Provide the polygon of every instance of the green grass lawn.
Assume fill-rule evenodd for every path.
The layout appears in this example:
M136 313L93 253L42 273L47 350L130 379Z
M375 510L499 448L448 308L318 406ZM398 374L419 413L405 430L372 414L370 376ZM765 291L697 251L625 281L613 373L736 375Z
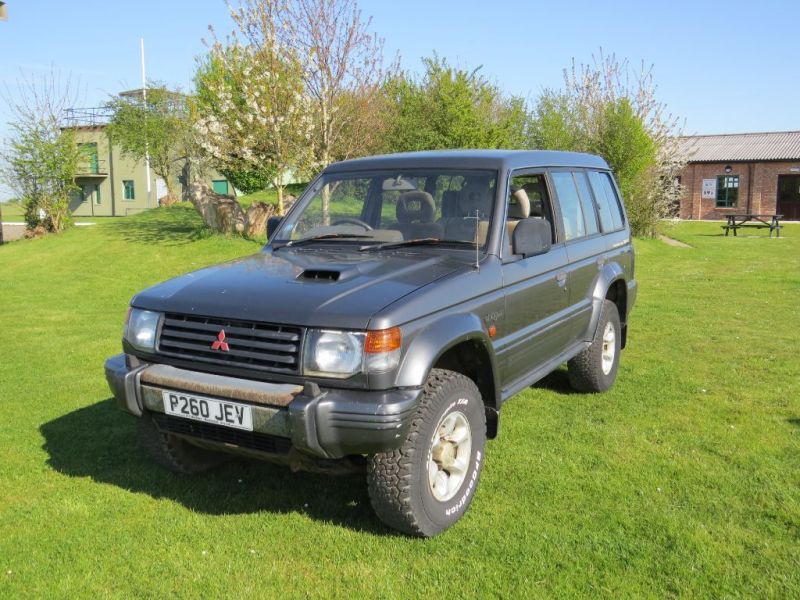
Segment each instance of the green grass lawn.
M601 396L570 393L562 370L510 401L502 410L500 438L489 444L483 476L471 509L456 527L429 541L396 536L372 515L362 478L304 474L257 462L238 462L220 471L194 477L173 475L148 463L135 445L135 421L114 407L102 373L103 359L119 350L122 320L130 297L143 287L198 267L258 251L258 243L208 235L190 208L174 207L0 247L0 587L0 598L47 597L334 597L338 598L499 597L800 597L800 571L800 225L787 225L780 240L757 235L724 238L717 223L682 223L668 232L693 248L675 248L656 240L637 241L640 293L616 387Z
M277 204L277 192L273 189L269 189L237 197L237 201L246 209L254 202L265 202L269 204ZM284 192L286 195L290 194L298 197L306 187L308 183L301 183L297 184L288 184Z
M1 222L24 222L24 209L18 202L12 201L0 203L0 212L2 215Z

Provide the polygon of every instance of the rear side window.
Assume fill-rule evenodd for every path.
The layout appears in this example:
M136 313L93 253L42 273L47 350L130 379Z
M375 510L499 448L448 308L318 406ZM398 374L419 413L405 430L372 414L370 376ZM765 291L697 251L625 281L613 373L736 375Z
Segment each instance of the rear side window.
M623 227L623 219L620 204L615 190L608 173L594 172L590 170L589 175L591 187L594 193L600 218L601 225L604 232L616 231Z
M577 185L583 210L585 220L587 235L592 235L598 233L599 229L594 205L586 176L584 172L576 172L574 175Z
M552 177L560 208L565 237L566 241L584 236L587 234L583 210L573 174L569 172L554 172Z

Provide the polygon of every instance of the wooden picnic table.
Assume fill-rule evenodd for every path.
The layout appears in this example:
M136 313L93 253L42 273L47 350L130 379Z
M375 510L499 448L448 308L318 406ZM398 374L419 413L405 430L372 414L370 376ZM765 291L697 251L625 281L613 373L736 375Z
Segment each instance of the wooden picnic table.
M732 230L736 238L738 229L744 227L769 228L771 237L774 230L777 237L780 237L780 230L782 226L780 222L784 215L772 214L758 214L745 213L741 214L727 214L727 223L721 227L725 230L725 235L728 236L730 230Z

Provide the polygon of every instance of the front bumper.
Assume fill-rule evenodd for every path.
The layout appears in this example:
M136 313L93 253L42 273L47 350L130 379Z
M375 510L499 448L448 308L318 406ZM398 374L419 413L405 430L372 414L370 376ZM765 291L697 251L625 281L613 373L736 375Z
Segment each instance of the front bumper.
M143 412L164 413L161 390L167 389L237 401L252 405L254 434L289 439L293 447L310 455L331 459L358 454L371 454L393 450L401 445L406 436L422 389L397 389L381 391L322 389L315 385L298 386L289 384L276 384L197 372L159 364L129 365L123 353L109 358L105 364L106 379L120 408L136 416L142 416ZM228 448L236 444L226 443Z

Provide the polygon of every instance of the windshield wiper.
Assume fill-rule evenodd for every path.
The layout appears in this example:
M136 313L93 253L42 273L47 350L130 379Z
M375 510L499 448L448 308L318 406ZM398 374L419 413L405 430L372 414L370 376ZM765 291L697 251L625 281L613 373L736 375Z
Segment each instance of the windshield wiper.
M284 245L293 247L309 243L320 240L348 238L353 239L372 239L372 236L359 234L330 233L296 240L291 240Z
M454 245L472 247L476 246L474 242L462 240L455 240L432 238L420 238L418 239L413 239L400 242L388 242L367 246L361 247L359 251L369 251L387 249L426 245Z

